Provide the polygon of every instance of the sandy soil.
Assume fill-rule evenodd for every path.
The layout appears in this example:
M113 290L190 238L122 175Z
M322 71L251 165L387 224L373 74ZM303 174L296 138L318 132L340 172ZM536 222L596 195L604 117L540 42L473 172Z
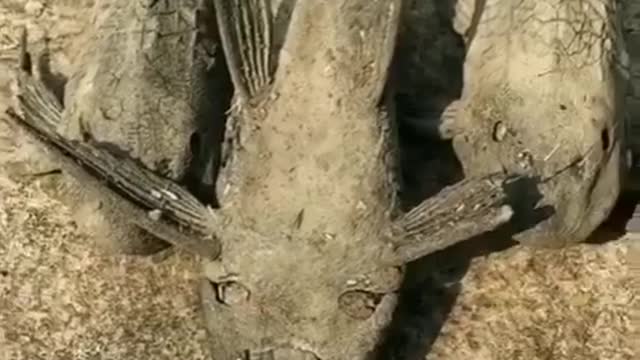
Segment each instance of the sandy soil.
M89 237L76 230L65 207L47 195L48 188L55 185L55 179L29 175L54 167L48 160L33 161L34 145L22 139L12 126L0 120L0 360L65 359L208 359L205 332L201 324L195 289L198 260L179 252L163 258L110 257L95 250ZM603 244L585 244L561 251L534 251L517 247L485 257L476 258L463 281L463 289L428 359L604 359L634 359L633 310L639 308L637 275L630 271L631 254L640 262L640 242L605 231L602 238L618 238ZM87 0L30 1L4 0L0 5L0 112L9 104L8 72L14 61L19 26L28 25L32 42L42 47L47 34L56 70L67 74L78 45L78 37L89 18Z

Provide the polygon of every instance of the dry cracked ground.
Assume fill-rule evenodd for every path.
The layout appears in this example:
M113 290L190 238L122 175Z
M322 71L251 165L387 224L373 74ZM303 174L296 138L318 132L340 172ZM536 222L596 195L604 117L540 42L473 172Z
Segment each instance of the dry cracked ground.
M49 178L33 175L54 167L46 161L25 161L38 149L25 139L6 121L0 121L0 360L141 359L208 359L205 331L200 320L195 284L198 274L198 260L186 254L175 253L163 258L144 259L122 256L108 256L93 249L90 238L76 230L64 206L46 195L47 186L56 186ZM537 251L516 247L474 259L462 282L462 289L427 359L622 360L638 359L633 309L638 309L637 293L639 272L633 276L631 254L640 252L640 241L622 237L613 229L602 231L594 243L580 245L561 251ZM48 43L57 72L69 73L73 54L80 45L78 38L88 20L91 0L28 1L0 0L0 110L2 115L9 102L9 70L14 64L19 30L25 24L36 49ZM638 31L636 47L640 50L640 18L639 14L629 25Z

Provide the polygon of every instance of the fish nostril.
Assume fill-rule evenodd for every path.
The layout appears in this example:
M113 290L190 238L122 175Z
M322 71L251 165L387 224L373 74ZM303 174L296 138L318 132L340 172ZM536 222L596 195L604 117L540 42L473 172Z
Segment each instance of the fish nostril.
M384 295L382 294L378 294L362 290L351 290L340 295L338 301L340 309L352 318L364 320L370 317L374 313L376 308L381 301Z
M200 151L200 143L201 145L200 135L196 132L194 132L190 137L189 143L190 151L192 156L196 156L198 154L196 153Z
M254 352L247 350L242 353L242 355L238 356L237 360L321 360L315 353L309 351L293 348L277 348L273 349L265 350Z

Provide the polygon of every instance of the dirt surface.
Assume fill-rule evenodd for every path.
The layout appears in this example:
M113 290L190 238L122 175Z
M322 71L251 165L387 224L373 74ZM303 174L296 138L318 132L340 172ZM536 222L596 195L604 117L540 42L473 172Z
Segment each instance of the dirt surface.
M463 281L463 291L428 359L636 359L632 338L631 309L638 306L626 259L635 240L621 239L605 245L582 245L562 252L542 251L529 251L517 248L476 261Z
M0 120L0 360L63 359L207 359L206 336L201 322L196 291L198 260L181 253L173 254L163 260L118 256L110 257L95 250L90 237L76 230L65 207L48 196L46 191L56 183L50 177L33 177L28 174L52 169L54 165L46 161L33 161L35 146L21 138L12 126ZM584 244L561 251L535 251L517 247L474 260L464 278L461 293L428 359L634 359L632 309L638 309L638 285L630 270L630 255L640 253L640 241L621 237L615 232L604 231L597 240L615 240L600 244ZM13 64L20 26L27 25L34 46L44 46L45 33L49 38L54 70L67 74L79 45L79 34L90 19L90 1L38 1L4 0L0 6L0 110L2 114L9 101L8 70Z

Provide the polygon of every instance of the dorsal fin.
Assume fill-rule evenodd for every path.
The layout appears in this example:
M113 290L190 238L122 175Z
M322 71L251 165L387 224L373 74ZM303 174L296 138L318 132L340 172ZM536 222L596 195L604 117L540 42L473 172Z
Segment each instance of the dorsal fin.
M270 0L215 0L216 14L220 30L220 34L230 72L237 94L241 100L246 101L262 92L271 82L274 69L272 62L272 53L273 21Z

